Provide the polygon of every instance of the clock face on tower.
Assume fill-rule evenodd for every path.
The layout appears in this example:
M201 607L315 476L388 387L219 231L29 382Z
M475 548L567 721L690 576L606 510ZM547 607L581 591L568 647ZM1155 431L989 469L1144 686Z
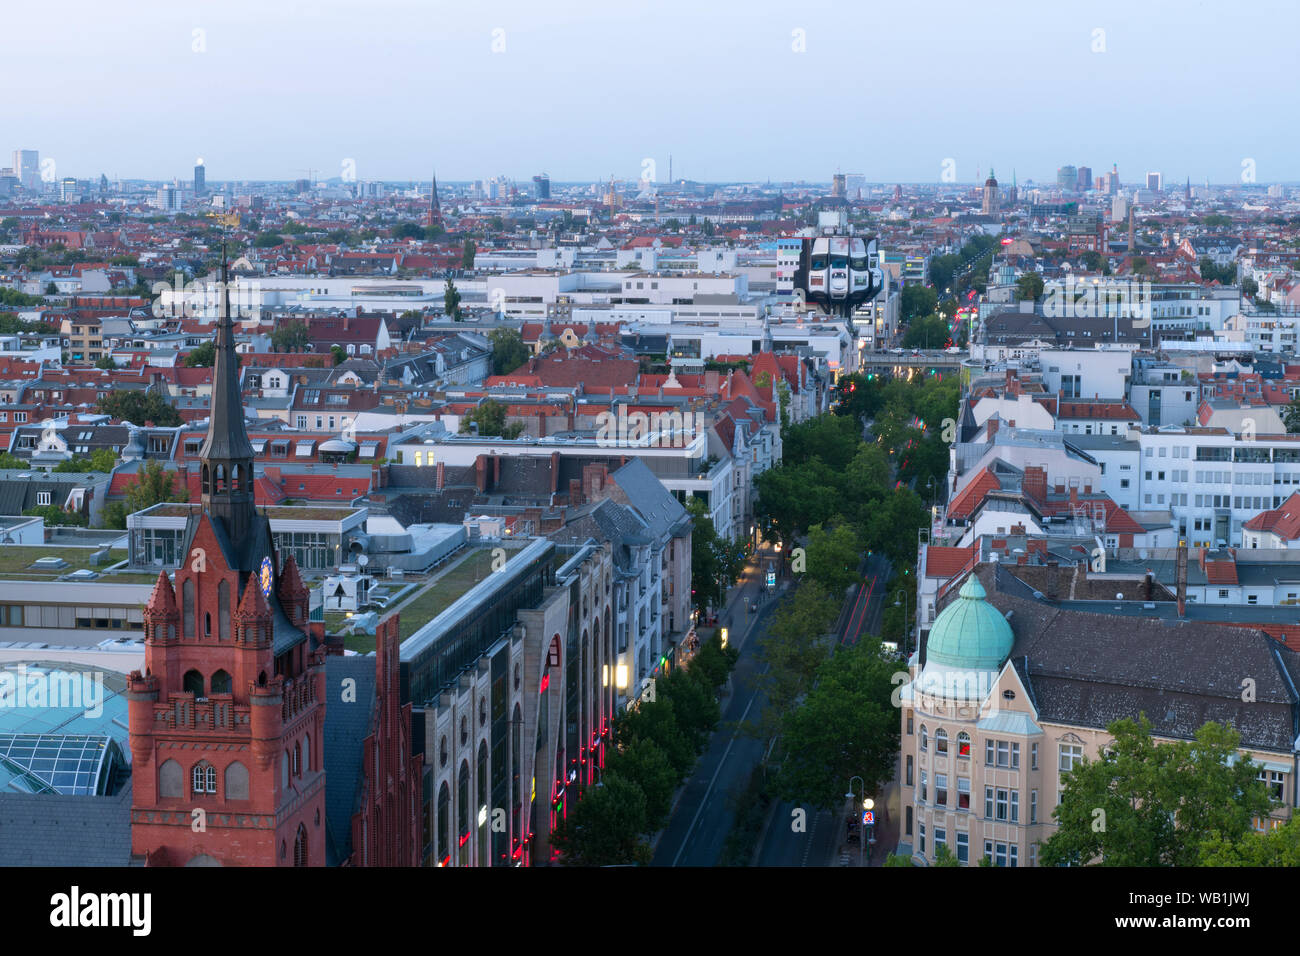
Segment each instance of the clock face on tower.
M271 592L273 581L273 570L272 563L269 556L263 558L260 567L260 585L264 594L268 599Z

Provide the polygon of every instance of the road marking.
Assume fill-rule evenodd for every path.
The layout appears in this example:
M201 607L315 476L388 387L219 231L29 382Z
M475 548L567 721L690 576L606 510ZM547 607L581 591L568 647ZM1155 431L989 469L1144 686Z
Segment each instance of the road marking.
M688 843L691 835L703 811L711 793L715 782L740 731L738 727L729 742L710 781L699 807L683 839L680 847L671 865L676 866ZM738 723L743 724L756 698L758 691L756 688Z

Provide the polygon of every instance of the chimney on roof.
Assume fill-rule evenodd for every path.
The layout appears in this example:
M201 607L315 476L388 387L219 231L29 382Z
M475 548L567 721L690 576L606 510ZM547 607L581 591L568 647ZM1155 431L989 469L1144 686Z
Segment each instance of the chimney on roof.
M1050 559L1047 563L1046 586L1045 595L1048 600L1055 601L1058 591L1059 562L1055 559Z
M1143 586L1143 600L1148 602L1152 600L1153 586L1153 573L1149 568L1145 574Z
M986 422L987 427L988 441L992 444L1000 427L1000 419L993 417Z
M436 491L443 491L445 480L445 467L444 462L438 461L436 464Z
M475 464L476 478L476 487L479 492L486 492L488 483L487 474L487 456L483 454L479 454L476 458Z
M575 478L569 480L569 502L570 506L576 506L584 503L583 488L583 483L581 479Z
M1185 540L1180 540L1177 551L1177 569L1176 586L1178 613L1180 619L1184 618L1185 612L1187 581L1187 548Z

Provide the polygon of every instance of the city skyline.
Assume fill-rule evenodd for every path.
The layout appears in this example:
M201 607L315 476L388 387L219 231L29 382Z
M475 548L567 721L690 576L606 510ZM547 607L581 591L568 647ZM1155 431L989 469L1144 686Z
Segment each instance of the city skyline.
M655 160L660 181L672 153L675 177L707 182L818 181L835 169L860 172L873 182L939 183L946 168L961 183L991 168L1047 183L1063 163L1089 163L1099 171L1115 163L1136 181L1151 168L1163 168L1167 182L1239 183L1247 160L1258 183L1300 180L1296 133L1287 129L1234 130L1232 136L1206 136L1206 123L1233 117L1243 91L1273 84L1269 64L1285 54L1286 30L1261 32L1203 10L1161 11L1104 3L1082 15L1016 3L997 11L958 5L867 12L825 2L797 8L762 2L744 13L663 4L653 12L569 6L538 11L515 3L488 10L431 10L391 0L367 7L365 20L350 6L330 1L299 13L238 2L190 11L153 3L128 33L111 14L87 3L67 5L76 22L58 77L31 85L0 125L4 151L27 147L55 160L57 176L165 179L184 176L199 155L222 182L339 175L349 160L359 180L423 181L434 164L448 181L472 180L502 169L522 180L546 168L558 182L642 177L646 157ZM42 75L40 46L22 40L43 22L44 9L21 8L0 46L13 73ZM92 72L108 37L117 49L109 84ZM849 67L840 86L824 82L840 63ZM1206 62L1231 83L1205 83ZM122 137L124 121L156 135ZM832 125L838 95L848 122Z

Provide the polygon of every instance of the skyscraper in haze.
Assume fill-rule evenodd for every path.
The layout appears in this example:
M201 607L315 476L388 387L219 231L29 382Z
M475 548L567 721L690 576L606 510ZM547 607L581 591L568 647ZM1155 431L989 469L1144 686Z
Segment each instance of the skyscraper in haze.
M535 197L540 200L549 200L551 197L550 180L548 174L542 173L533 177L535 192Z
M205 167L201 158L196 161L194 169L193 182L193 188L196 197L205 195L206 190Z
M1093 184L1092 171L1090 167L1086 166L1079 166L1077 174L1077 190L1080 192L1085 192L1092 188Z
M1162 174L1159 172L1148 172L1146 175L1146 189L1157 192L1162 192Z
M1058 168L1057 179L1058 187L1065 192L1072 192L1076 190L1078 181L1078 169L1072 165L1066 165Z
M40 179L39 158L39 151L18 149L13 152L13 174L19 181L24 189L35 192L39 190Z

